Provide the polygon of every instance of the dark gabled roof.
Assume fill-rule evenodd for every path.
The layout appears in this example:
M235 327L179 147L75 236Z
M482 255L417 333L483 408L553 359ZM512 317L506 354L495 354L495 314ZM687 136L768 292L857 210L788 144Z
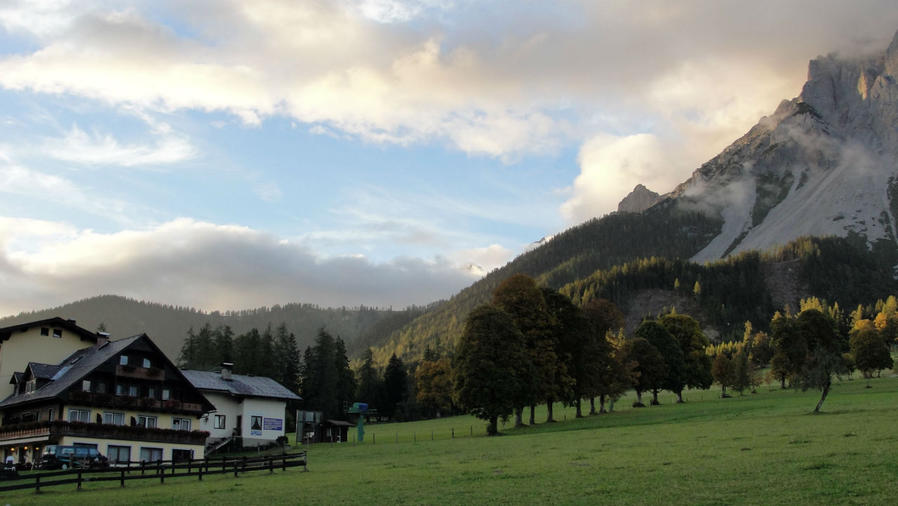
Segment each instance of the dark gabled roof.
M60 395L70 387L74 385L89 373L145 335L138 335L127 338L109 342L103 345L90 347L76 351L60 363L50 382L33 392L17 395L13 394L0 402L0 409L25 402L33 402L39 400L51 399Z
M17 384L22 381L24 377L24 373L22 372L14 372L11 378L9 383L12 384Z
M46 319L29 322L11 326L0 328L0 343L10 338L15 332L27 330L34 327L56 327L65 329L74 332L83 340L96 343L98 338L98 334L78 326L74 320L69 320L58 317L54 317Z
M190 370L182 370L183 375L197 388L201 390L221 392L240 397L252 397L271 398L289 400L302 400L299 396L271 378L258 376L251 376L232 374L230 380L223 380L219 372L214 372Z
M56 365L33 362L29 362L28 367L31 371L31 376L36 379L52 379L61 368L61 365Z
M0 409L15 405L30 403L52 399L60 396L95 369L139 341L143 342L161 356L165 358L164 354L146 334L142 334L122 339L108 342L98 346L93 346L76 351L60 363L57 370L49 382L33 392L17 395L13 394L0 402ZM203 411L208 412L216 408L203 396L201 392L197 392L203 403ZM190 384L189 380L166 358L165 359L171 368L185 383Z

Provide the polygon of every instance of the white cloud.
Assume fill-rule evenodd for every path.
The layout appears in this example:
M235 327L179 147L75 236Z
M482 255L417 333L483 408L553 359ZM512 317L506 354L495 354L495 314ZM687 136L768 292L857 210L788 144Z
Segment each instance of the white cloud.
M36 170L16 163L0 151L0 195L4 194L28 198L37 206L52 204L65 206L70 209L104 217L120 223L130 223L133 213L141 210L132 204L128 204L121 200L107 195L98 195L82 187L71 180L60 176Z
M680 174L691 166L692 160L683 160L683 151L664 143L656 136L644 133L621 137L598 135L584 144L579 153L581 172L574 181L571 197L562 206L562 212L567 222L578 222L616 210L618 202L640 182L658 193L665 193L681 180Z
M113 165L129 167L136 166L155 166L172 164L195 158L198 153L188 140L170 134L166 134L157 139L156 143L151 145L139 144L122 144L114 136L96 132L89 134L74 124L64 137L45 140L41 150L42 154L61 160L88 165ZM163 131L169 128L166 124L159 128Z
M189 29L180 31L159 24L137 4L126 10L115 6L16 2L0 10L0 23L12 33L31 33L39 43L36 50L0 58L0 85L8 89L86 96L114 104L163 111L186 109L229 112L248 125L256 125L273 115L287 115L298 121L377 142L405 144L442 139L461 151L513 161L527 154L553 152L558 146L600 132L622 135L648 131L688 143L722 138L749 126L755 114L798 92L806 61L818 53L834 49L862 50L884 45L898 24L898 13L888 1L871 1L862 8L840 1L797 1L771 7L765 3L668 2L618 3L571 2L520 9L501 2L453 2L433 0L369 0L334 2L299 2L283 0L233 1L168 4L167 15ZM588 119L610 115L625 131L605 130Z
M245 227L230 225L218 225L186 219L177 219L152 228L103 234L51 222L0 218L0 278L18 290L0 295L0 312L7 313L53 305L101 293L114 293L138 298L212 309L232 309L299 301L335 306L364 304L377 306L419 304L446 297L470 283L470 276L444 259L424 260L412 258L397 258L387 262L373 263L360 256L323 258L302 245Z

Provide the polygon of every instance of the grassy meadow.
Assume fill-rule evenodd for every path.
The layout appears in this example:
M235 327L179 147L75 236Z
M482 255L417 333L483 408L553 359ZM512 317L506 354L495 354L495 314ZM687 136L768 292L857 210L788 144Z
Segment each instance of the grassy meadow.
M858 379L836 383L819 416L810 414L820 392L783 391L763 385L756 394L719 400L715 391L689 392L686 404L674 405L672 395L661 396L663 405L641 409L629 408L632 398L619 401L613 414L574 419L572 408L556 408L558 423L544 424L545 410L537 411L537 426L504 430L502 437L483 437L485 423L467 416L419 422L368 426L365 444L316 445L309 448L309 473L294 469L285 472L248 474L242 477L208 476L202 483L190 478L173 479L160 486L155 480L129 482L125 490L110 484L87 484L81 493L71 485L48 489L39 495L24 491L3 494L0 505L41 504L321 504L344 503L397 504L565 503L652 504L893 504L898 493L898 377L890 376L868 382ZM450 439L453 427L457 438Z

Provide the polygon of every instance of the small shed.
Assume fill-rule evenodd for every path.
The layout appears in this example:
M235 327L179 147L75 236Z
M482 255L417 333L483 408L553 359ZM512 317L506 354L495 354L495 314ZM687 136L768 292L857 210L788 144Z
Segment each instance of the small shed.
M348 438L348 429L353 426L350 422L344 421L327 419L322 424L322 433L320 442L346 442Z

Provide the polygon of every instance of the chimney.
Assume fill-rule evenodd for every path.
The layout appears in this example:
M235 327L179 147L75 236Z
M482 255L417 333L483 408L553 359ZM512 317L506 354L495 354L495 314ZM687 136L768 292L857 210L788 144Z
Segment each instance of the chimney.
M220 374L222 380L229 381L232 379L232 375L233 363L231 362L221 362L221 369Z
M107 332L97 332L97 347L101 347L108 343L110 334Z

